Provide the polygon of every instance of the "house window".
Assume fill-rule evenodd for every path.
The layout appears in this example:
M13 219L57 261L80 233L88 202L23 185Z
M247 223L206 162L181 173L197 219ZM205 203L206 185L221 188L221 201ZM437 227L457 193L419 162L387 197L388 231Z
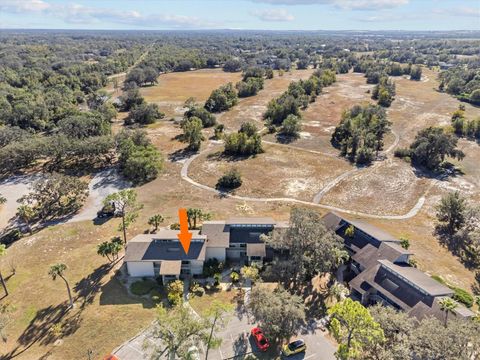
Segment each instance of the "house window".
M246 244L239 244L240 248L245 248L246 246Z
M190 263L190 261L182 261L182 263L180 264L185 265L189 265Z
M252 256L250 257L251 261L261 261L262 259L262 257L260 256Z

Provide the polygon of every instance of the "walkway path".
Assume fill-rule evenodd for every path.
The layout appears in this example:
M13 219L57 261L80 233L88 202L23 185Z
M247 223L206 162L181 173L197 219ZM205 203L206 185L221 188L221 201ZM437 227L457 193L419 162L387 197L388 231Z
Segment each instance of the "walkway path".
M419 198L416 204L406 213L402 215L379 215L366 213L317 203L314 201L320 198L329 190L344 179L350 176L355 172L360 171L360 169L351 170L346 173L342 174L324 187L325 192L321 192L317 194L312 202L287 197L277 198L272 198L254 197L234 195L220 191L214 188L199 183L188 176L188 170L191 163L197 158L211 149L211 145L203 151L192 156L185 161L181 169L181 175L182 179L197 187L207 191L215 193L221 196L245 201L260 202L286 202L318 207L329 210L370 218L396 220L401 220L414 217L422 207L425 202L425 194ZM289 145L275 144L281 146L287 146L302 151L314 152L314 150L302 149ZM396 140L393 145L389 147L386 152L391 152L398 142L398 140ZM396 139L399 137L394 133Z

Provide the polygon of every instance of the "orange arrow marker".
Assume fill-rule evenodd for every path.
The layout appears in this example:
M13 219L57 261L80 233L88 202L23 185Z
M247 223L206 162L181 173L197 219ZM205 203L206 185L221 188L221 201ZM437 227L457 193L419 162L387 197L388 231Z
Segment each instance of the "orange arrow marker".
M185 252L185 254L188 254L189 249L192 237L192 233L188 231L188 221L187 212L185 208L180 208L178 212L179 215L180 233L176 235L179 239Z

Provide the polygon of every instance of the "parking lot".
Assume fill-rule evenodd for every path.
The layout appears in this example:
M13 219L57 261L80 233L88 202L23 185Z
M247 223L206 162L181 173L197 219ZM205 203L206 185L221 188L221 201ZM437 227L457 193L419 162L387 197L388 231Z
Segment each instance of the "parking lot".
M247 354L252 353L259 359L266 360L281 359L280 355L273 350L262 353L257 350L253 341L249 335L251 330L256 324L250 323L246 316L242 314L236 314L230 316L224 330L217 332L216 335L222 339L222 345L217 349L210 349L208 360L242 360ZM317 327L315 322L312 322L309 327L302 330L298 337L303 339L307 346L306 352L287 358L290 360L334 360L335 347L323 334ZM143 346L145 342L152 342L149 328L136 337L124 344L114 352L120 360L138 360L149 359L150 352ZM201 349L203 354L205 349Z

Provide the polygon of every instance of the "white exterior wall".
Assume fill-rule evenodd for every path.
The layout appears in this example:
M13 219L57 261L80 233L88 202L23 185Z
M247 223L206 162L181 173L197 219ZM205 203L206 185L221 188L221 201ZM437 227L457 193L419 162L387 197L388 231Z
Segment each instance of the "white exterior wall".
M128 274L133 277L141 277L145 276L152 277L154 276L153 262L149 262L143 261L145 262L127 262L127 266Z
M207 247L206 250L206 260L208 260L214 258L215 258L220 261L225 261L226 255L226 249L222 247Z

